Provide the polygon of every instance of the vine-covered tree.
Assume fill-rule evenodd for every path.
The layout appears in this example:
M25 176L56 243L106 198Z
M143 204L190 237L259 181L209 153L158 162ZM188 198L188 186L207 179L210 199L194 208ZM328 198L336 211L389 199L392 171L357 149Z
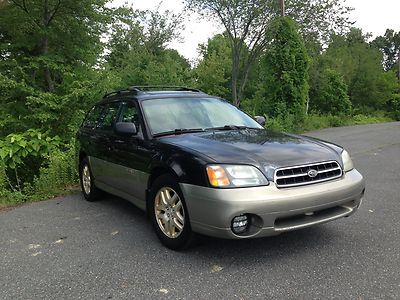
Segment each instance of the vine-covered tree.
M283 117L288 114L294 115L301 120L306 113L306 108L308 97L308 78L309 58L303 41L299 33L295 22L290 17L279 17L274 20L268 33L268 37L271 41L268 46L263 58L264 74L264 86L265 104L264 108L269 116L278 116Z

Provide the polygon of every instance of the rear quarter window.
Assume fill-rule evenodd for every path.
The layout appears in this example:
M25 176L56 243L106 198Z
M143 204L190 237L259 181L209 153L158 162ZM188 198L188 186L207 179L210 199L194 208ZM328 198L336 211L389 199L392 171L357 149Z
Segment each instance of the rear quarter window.
M98 124L101 113L103 109L103 107L99 106L94 106L88 113L82 125L83 127L88 128L95 128Z

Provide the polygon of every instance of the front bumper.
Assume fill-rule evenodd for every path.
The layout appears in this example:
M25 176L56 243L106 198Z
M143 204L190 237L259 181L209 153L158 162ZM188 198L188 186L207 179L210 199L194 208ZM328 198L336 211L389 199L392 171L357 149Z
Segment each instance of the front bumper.
M344 174L342 178L322 183L298 187L278 189L272 181L269 186L247 188L225 189L218 189L186 184L181 184L181 189L185 198L191 225L193 231L210 236L233 239L259 237L275 235L287 231L303 228L348 216L355 212L361 203L365 189L365 184L362 175L354 169ZM251 221L250 229L245 233L238 236L231 231L231 219L242 214L249 214Z

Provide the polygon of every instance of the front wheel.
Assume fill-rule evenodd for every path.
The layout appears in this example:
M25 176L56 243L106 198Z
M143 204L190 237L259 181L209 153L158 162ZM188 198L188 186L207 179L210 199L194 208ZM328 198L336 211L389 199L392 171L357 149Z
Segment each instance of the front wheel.
M193 233L191 229L187 210L183 195L177 182L172 176L167 175L163 175L156 179L151 189L149 197L149 211L155 232L162 243L167 247L174 250L181 250L186 248L193 242Z

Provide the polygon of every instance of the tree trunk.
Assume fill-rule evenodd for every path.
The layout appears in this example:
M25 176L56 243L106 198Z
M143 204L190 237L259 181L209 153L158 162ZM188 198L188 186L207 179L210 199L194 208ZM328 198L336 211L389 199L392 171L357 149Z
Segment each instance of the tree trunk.
M43 19L42 21L44 30L45 32L42 41L41 55L45 56L47 55L49 51L49 41L47 31L49 24L50 17L48 0L44 1L43 15ZM49 69L48 65L44 65L44 75L48 91L53 93L54 89L54 82L52 78L50 69Z
M278 0L280 1L280 5L281 15L282 17L285 16L285 1L283 0Z
M240 105L240 100L238 90L238 86L240 67L240 51L238 54L238 51L235 46L233 46L232 53L232 85L231 83L232 91L232 98L233 104L237 107L241 106Z
M239 107L240 103L239 98L238 100L237 85L237 78L232 73L232 82L231 86L232 90L232 98L233 104L237 107Z
M242 79L240 84L238 96L239 99L242 99L244 92L245 87L247 83L249 74L252 68L253 60L254 59L249 58L245 67L242 75Z
M54 90L54 84L49 67L46 64L44 67L44 74L47 87L47 88L49 92L53 92ZM48 53L48 39L47 35L43 38L42 43L42 55L47 55Z
M306 104L306 110L305 115L307 116L308 115L309 107L309 97L307 97Z

